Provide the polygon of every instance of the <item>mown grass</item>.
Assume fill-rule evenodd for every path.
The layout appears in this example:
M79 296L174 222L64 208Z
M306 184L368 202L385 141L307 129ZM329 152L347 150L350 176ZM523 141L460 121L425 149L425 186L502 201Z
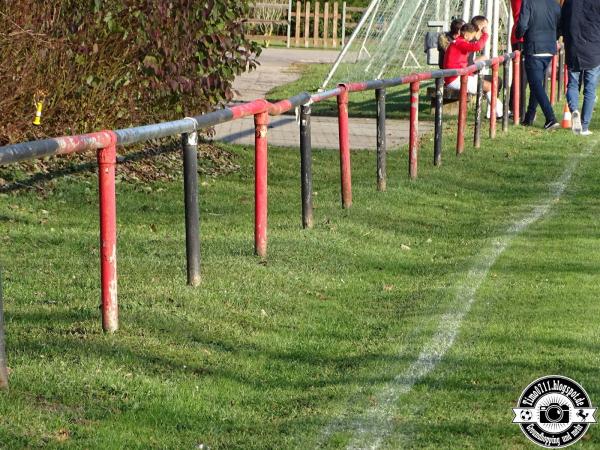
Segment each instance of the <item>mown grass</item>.
M203 180L201 188L203 261L203 284L195 289L186 286L181 182L118 185L120 331L112 336L101 333L99 319L97 194L94 175L62 177L36 189L13 191L0 197L1 261L4 269L7 344L11 378L11 391L0 394L0 443L6 448L197 448L201 443L213 448L343 448L351 436L342 432L325 439L324 430L343 413L352 417L371 405L378 389L414 360L455 298L456 281L464 277L477 254L548 193L569 159L589 142L562 131L547 134L538 129L511 129L511 133L457 158L452 154L453 135L447 133L443 166L431 167L431 140L423 141L418 181L408 182L406 150L389 152L388 192L375 192L375 153L364 151L352 152L354 205L350 210L339 209L339 159L333 151L314 151L315 229L300 229L298 151L269 149L269 259L262 265L252 253L252 149L231 146L243 168L237 174ZM457 342L442 364L399 402L388 447L441 448L530 448L512 420L511 409L523 388L537 376L559 372L581 382L597 404L600 394L597 373L600 338L597 331L599 246L598 235L600 157L595 152L582 164L564 198L554 206L553 214L518 238L495 265L463 325ZM585 446L600 446L597 430L592 427Z

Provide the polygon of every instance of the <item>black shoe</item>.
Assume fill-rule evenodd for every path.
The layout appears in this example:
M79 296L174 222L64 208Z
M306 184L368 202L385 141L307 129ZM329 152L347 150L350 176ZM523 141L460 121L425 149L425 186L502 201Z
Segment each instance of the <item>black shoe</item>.
M531 115L526 113L521 123L521 125L526 126L532 126L535 120L536 116L535 114Z
M550 130L559 128L560 126L556 119L550 119L545 123L544 128L546 130Z

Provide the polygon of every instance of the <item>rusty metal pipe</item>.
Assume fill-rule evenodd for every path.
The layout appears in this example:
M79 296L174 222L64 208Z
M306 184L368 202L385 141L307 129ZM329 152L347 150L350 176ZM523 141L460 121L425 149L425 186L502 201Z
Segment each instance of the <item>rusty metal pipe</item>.
M103 330L107 332L115 332L118 328L117 278L117 238L115 170L116 166L116 135L111 132L112 142L104 148L98 150L97 156L98 162L99 184L100 228L101 287L101 296L102 322Z

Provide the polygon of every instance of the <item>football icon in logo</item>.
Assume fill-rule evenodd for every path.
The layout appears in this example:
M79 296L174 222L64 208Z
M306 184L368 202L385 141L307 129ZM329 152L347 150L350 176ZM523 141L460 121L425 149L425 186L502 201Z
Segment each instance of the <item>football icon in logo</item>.
M521 418L522 420L527 422L531 420L533 415L531 411L529 410L523 410L521 413Z

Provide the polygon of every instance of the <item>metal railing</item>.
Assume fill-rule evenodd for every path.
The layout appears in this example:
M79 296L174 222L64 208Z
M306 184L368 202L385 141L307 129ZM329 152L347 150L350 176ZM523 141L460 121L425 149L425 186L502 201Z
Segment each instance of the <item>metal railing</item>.
M481 139L481 118L482 93L481 70L486 67L492 67L492 87L491 112L496 110L499 65L503 64L504 72L503 94L506 113L509 99L508 78L509 62L513 62L513 99L515 106L520 104L520 52L516 51L460 69L440 70L412 74L396 78L343 84L331 90L312 94L304 92L288 99L273 103L260 99L197 116L174 121L113 131L109 130L89 134L61 137L9 145L0 147L0 165L36 158L87 151L97 151L99 182L102 325L105 331L114 332L118 329L117 276L116 192L115 187L116 147L182 134L184 177L187 272L187 282L191 285L199 284L201 277L201 256L200 252L197 165L197 131L225 122L254 115L255 133L255 186L254 239L255 253L262 258L267 257L267 128L270 116L276 116L298 107L300 111L301 195L303 228L311 228L313 223L312 192L311 105L337 96L340 161L341 197L342 207L349 208L352 204L352 193L348 109L349 93L374 89L377 103L377 189L383 191L386 187L386 162L385 105L387 88L406 84L410 84L410 130L408 160L408 174L411 179L417 178L419 141L418 134L418 116L420 83L426 80L436 79L434 149L434 164L440 165L442 152L443 77L459 76L461 82L456 149L458 155L465 150L465 132L467 116L467 77L475 73L479 74L475 119L474 146L479 147ZM553 57L551 95L554 102L558 57ZM496 114L490 115L489 135L493 139L496 135ZM560 52L559 96L564 78L562 52ZM502 131L508 130L508 114L503 114ZM514 108L513 123L519 124L519 108Z

